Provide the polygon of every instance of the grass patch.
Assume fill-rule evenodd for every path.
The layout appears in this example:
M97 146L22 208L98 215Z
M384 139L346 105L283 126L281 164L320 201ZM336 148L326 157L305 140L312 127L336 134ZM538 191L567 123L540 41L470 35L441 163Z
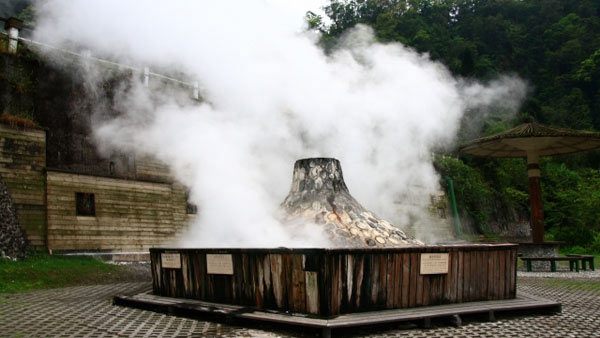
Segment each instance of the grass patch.
M107 275L118 274L123 267L109 264L90 257L70 257L51 255L40 252L31 252L26 260L18 261L13 261L5 259L0 259L0 293L12 293L30 290L54 288L77 285L100 284L106 279Z
M590 255L594 255L594 264L596 269L600 268L599 267L600 261L600 252L594 252L587 250L584 249L578 246L574 246L576 247L560 247L559 250L559 254L563 256L569 254L577 254Z
M556 288L565 288L573 290L579 290L592 291L596 293L600 294L600 283L594 280L586 281L588 280L577 280L555 279L542 279L538 282L545 286Z

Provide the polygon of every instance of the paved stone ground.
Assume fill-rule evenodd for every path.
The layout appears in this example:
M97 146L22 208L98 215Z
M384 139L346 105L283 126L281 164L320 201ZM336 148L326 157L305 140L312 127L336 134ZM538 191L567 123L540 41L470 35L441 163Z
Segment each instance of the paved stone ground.
M319 332L262 325L230 324L176 317L152 312L111 305L112 295L138 293L149 288L150 283L123 283L107 285L83 286L15 294L0 294L0 336L15 337L235 337L315 337ZM500 317L495 323L469 319L458 328L442 322L433 322L432 329L421 329L411 324L402 324L333 331L333 336L360 337L570 337L600 337L600 278L536 278L526 277L517 279L519 291L563 302L563 314L510 317Z

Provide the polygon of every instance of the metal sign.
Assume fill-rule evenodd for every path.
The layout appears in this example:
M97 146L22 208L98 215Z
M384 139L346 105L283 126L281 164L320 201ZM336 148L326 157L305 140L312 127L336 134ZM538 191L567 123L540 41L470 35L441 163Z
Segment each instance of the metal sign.
M420 275L431 274L444 274L448 273L449 253L422 253L420 256Z
M206 257L207 274L218 274L233 275L233 271L232 254L207 254Z
M182 269L181 268L181 261L180 254L178 253L161 253L161 264L162 268Z

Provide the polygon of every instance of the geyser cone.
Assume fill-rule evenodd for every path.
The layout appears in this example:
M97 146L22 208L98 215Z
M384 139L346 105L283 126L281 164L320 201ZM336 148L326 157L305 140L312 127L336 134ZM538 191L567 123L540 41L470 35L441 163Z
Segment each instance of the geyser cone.
M424 243L407 236L405 232L367 210L351 196L343 179L340 163L337 159L329 158L310 158L296 161L294 168L293 181L290 192L282 204L289 222L311 222L323 226L325 232L334 245L346 247L382 247L420 245Z

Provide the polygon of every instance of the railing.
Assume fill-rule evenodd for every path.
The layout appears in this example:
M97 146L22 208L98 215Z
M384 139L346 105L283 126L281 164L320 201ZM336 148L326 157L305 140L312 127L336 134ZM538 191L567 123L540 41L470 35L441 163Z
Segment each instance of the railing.
M149 67L137 67L99 58L92 56L91 51L87 50L82 52L77 52L58 47L45 43L19 36L22 29L32 29L34 28L23 24L21 20L12 17L10 18L0 18L0 21L5 21L5 32L0 32L0 35L5 37L7 41L7 52L16 54L18 50L18 44L21 42L42 49L51 50L88 61L92 61L105 66L114 67L121 69L126 69L135 73L139 73L143 75L142 79L144 86L148 87L151 77L153 77L192 88L192 97L196 100L200 100L200 90L198 81L190 82L157 73L151 71Z

